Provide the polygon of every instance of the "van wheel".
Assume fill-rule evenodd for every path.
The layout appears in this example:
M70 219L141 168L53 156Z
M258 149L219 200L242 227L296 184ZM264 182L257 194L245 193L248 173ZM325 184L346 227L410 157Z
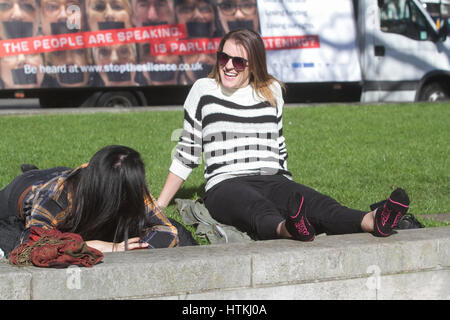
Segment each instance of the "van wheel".
M422 90L420 97L420 101L427 101L432 102L448 100L449 98L448 94L444 89L442 85L436 82L434 82L425 86Z
M101 95L98 99L96 103L96 107L120 107L125 108L129 107L138 106L139 102L133 93L126 91L118 91L116 92L106 92Z

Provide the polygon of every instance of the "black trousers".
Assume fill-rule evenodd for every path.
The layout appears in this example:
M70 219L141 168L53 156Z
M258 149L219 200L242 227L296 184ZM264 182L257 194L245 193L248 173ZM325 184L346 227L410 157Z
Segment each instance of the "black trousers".
M0 191L0 220L11 216L18 215L18 201L23 192L30 186L44 183L59 175L62 171L71 170L71 168L65 167L55 167L50 169L38 170L30 170L16 177L13 181Z
M262 240L279 238L276 233L276 229L279 223L286 219L289 213L287 206L289 198L295 193L299 193L304 196L306 207L306 216L315 229L317 234L323 233L332 234L342 234L362 232L361 223L364 216L367 212L351 209L341 205L337 201L330 197L322 194L313 189L288 179L280 175L262 175L241 177L226 180L216 185L205 193L204 199L205 205L214 219L225 224L234 226L240 230L246 232L255 239Z

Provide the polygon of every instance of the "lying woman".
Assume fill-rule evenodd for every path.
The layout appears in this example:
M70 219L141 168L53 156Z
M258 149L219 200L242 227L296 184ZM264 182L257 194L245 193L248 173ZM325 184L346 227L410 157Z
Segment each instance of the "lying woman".
M88 246L104 252L119 251L147 248L168 248L176 246L179 241L177 229L169 220L157 205L146 184L144 164L138 152L128 147L112 145L100 149L88 162L75 169L60 167L43 170L35 168L21 168L25 172L16 178L0 192L0 220L16 217L26 225L20 237L21 242L26 241L31 227L38 227L46 229L56 228L60 231L80 234Z

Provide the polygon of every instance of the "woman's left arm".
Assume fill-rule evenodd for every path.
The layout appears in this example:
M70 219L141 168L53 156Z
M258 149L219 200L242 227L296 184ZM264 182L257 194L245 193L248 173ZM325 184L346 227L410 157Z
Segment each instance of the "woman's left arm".
M131 250L147 248L148 244L144 242L141 242L139 236L134 238L130 238L127 242L127 247L125 241L118 243L109 242L98 240L91 240L85 242L90 247L98 250L102 252L116 252L120 251Z
M176 227L172 225L166 216L158 206L156 201L150 194L150 199L145 199L146 209L146 223L144 227L143 234L141 237L136 237L128 239L127 250L132 250L148 248L167 248L176 246L178 243L178 233ZM85 241L88 246L96 249L102 252L113 252L124 251L126 250L125 241L119 243L115 243L98 240Z

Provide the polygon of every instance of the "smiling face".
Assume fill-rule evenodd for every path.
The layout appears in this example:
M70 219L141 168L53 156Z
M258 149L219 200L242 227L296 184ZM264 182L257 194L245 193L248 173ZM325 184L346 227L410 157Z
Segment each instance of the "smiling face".
M250 71L248 66L242 71L237 71L233 65L231 58L225 65L219 65L220 80L222 85L227 88L234 89L242 88L248 85L250 80ZM231 57L241 57L248 60L248 55L244 47L238 43L237 43L232 39L228 39L225 43L222 51Z

